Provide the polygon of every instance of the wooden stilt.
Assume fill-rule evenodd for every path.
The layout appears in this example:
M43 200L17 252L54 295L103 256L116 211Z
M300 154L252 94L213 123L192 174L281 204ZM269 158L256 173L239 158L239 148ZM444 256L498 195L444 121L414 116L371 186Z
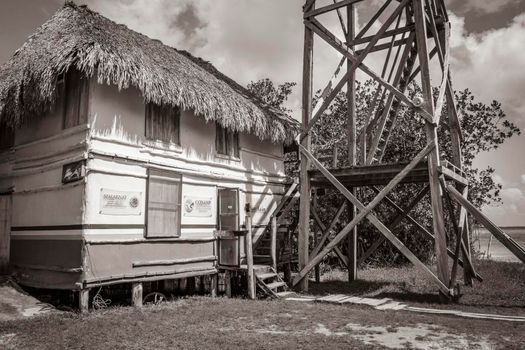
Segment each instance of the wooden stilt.
M303 268L307 265L309 258L310 213L310 202L311 194L310 179L308 174L309 164L308 158L300 153L300 199L298 245L298 251L299 269ZM309 27L305 26L304 43L303 79L302 106L302 126L308 125L311 118L312 110L313 71L313 53L314 33ZM308 133L301 141L301 145L309 151L311 140ZM304 278L297 287L301 291L308 291L308 279ZM305 11L315 8L315 0L311 4Z
M227 270L225 272L225 293L227 297L231 298L232 296L232 276L231 271Z
M195 294L196 290L196 278L194 277L188 277L187 280L187 290L188 294L192 295Z
M139 308L143 306L143 284L140 282L135 282L133 283L132 284L132 306L136 307L140 307Z
M355 68L352 67L353 63L347 60L347 70L351 72L348 79L347 88L347 123L348 145L348 160L350 165L355 165L357 161L356 136L357 136L356 127L356 97ZM356 225L351 231L348 236L346 244L348 267L348 281L351 282L357 279L357 244L358 226ZM354 5L350 5L346 8L347 26L347 33L346 40L347 44L351 43L355 38L356 24L356 13ZM351 202L348 203L349 217L350 222L354 219L357 213L356 208ZM363 163L366 157L366 136L363 139L361 154ZM356 195L356 190L352 188L350 190L355 197ZM353 50L353 45L349 47Z
M213 297L217 297L218 293L218 275L216 274L214 274L209 277L211 277L210 284L210 296Z
M78 290L79 300L79 309L80 313L87 313L89 310L89 297L90 289L83 289L79 291Z
M318 198L317 193L316 191L313 195L312 200L312 207L311 209L317 224L321 230L325 230L324 229L321 225L322 224L321 220L317 215L317 202ZM314 278L316 283L320 283L320 268L318 263L314 268ZM318 232L314 228L313 233L313 240L314 246L317 246L318 242Z
M435 145L428 158L429 181L431 196L431 203L433 222L433 228L435 239L435 249L437 264L437 275L441 282L447 286L450 281L450 276L448 266L447 248L445 228L443 216L443 207L439 179L438 168L440 164L437 131L437 125L426 123L425 129L427 137L427 142ZM427 44L427 31L424 6L424 0L413 0L417 47L420 66L421 82L424 103L423 108L428 114L434 116L434 106L433 95L430 77L429 56Z
M271 263L274 270L277 271L277 220L275 216L272 216L271 221L271 243L270 247Z
M250 299L256 299L256 291L254 270L253 261L253 255L252 232L252 219L249 213L246 216L245 222L247 231L246 238L246 249L247 271L247 283L248 295Z

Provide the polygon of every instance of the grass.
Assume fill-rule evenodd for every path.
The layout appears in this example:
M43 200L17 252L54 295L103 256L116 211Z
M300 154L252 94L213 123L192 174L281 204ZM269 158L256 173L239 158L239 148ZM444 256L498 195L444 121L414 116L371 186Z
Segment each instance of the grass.
M462 295L457 304L440 304L436 286L423 272L413 266L398 268L372 268L357 271L359 280L351 284L346 283L346 271L335 270L329 271L323 275L320 283L310 282L310 293L316 295L340 293L371 297L386 297L420 306L428 306L442 308L457 308L467 311L478 311L517 315L525 315L525 264L517 263L498 262L486 260L474 261L477 272L485 279L481 283L474 281L474 287L461 286L460 290ZM462 270L457 274L462 285Z
M381 311L365 306L296 302L280 300L256 300L198 297L174 300L160 306L149 306L139 309L128 307L114 307L84 315L68 312L60 314L44 315L34 318L0 322L0 348L13 349L197 349L227 348L260 349L264 348L281 349L297 348L310 349L326 348L337 349L381 349L388 345L404 348L432 348L433 344L445 348L483 348L520 349L525 342L525 324L413 313L402 311ZM475 284L474 288L462 288L463 295L458 304L439 305L435 285L414 267L359 270L359 282L351 284L343 281L346 275L344 271L331 271L325 274L321 283L310 282L310 294L346 293L356 295L393 298L414 305L462 309L503 314L525 315L525 266L518 264L480 261L475 264L486 282Z
M83 315L68 313L0 323L0 342L5 348L20 349L191 349L231 348L258 349L266 348L279 349L299 348L308 349L330 348L335 349L382 349L385 345L369 339L380 336L405 342L405 336L398 330L408 327L417 333L422 326L430 330L424 335L417 335L415 341L432 341L440 336L440 342L447 341L457 344L461 341L471 345L482 339L492 344L497 344L497 348L517 348L525 342L525 325L521 324L480 320L468 320L443 316L422 315L404 312L384 312L365 307L279 301L253 301L238 299L196 297L172 302L159 306L152 306L136 309L129 307L118 307ZM407 347L414 346L408 341Z

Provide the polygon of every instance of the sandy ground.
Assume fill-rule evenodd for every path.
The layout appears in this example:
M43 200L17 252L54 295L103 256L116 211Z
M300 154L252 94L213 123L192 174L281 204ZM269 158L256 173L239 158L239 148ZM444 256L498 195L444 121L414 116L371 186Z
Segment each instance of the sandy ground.
M60 312L50 305L43 303L22 291L14 282L7 280L0 284L0 321L12 320L22 318L53 312ZM0 338L0 345L2 342L2 338Z

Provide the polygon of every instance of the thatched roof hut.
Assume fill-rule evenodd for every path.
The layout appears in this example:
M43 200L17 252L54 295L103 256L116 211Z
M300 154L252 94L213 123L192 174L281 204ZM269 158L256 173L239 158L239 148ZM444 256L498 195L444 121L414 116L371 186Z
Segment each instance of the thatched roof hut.
M115 84L121 89L134 86L139 89L147 102L180 106L185 109L194 109L196 113L211 121L216 121L226 128L237 131L253 133L262 139L290 142L298 131L299 125L294 120L280 112L264 105L244 88L218 71L209 63L186 52L168 46L114 22L87 8L68 2L33 34L5 65L0 67L0 121L15 127L44 113L55 99L57 79L73 65L88 76L96 76L99 83Z

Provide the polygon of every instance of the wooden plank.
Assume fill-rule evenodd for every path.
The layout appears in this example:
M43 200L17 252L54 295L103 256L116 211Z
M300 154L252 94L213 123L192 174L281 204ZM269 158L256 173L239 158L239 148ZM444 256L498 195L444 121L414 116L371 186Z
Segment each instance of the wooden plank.
M299 229L298 238L298 262L300 270L308 263L309 257L310 212L310 200L311 194L310 179L308 174L309 164L309 159L301 153L300 158L300 189L299 220L298 225ZM305 26L304 42L303 65L302 117L302 125L303 131L309 125L312 113L313 70L313 52L314 32L307 26ZM311 141L307 131L301 141L300 146L309 150ZM308 279L304 279L298 287L300 291L308 291Z
M443 284L448 284L450 280L448 264L446 237L440 188L438 168L440 164L437 131L437 125L428 122L425 127L427 142L434 145L433 149L429 156L428 165L430 191L431 193L431 206L433 222L433 228L435 239L435 249L437 264L438 277ZM427 45L427 30L425 17L424 0L413 0L414 15L416 30L416 40L418 51L418 56L421 69L421 85L424 102L423 109L429 114L434 116L433 94L430 77L429 56Z
M499 241L521 261L525 264L525 250L515 241L507 234L503 231L489 219L471 203L465 198L451 185L447 185L447 192L471 214L475 217L477 221L481 223L487 230L493 234L495 238Z
M246 215L245 222L246 228L248 232L245 237L245 242L246 246L245 248L247 267L247 279L248 287L247 285L248 294L249 298L253 300L256 298L255 283L254 265L253 258L253 246L252 239L253 235L252 228L252 219L249 213Z
M297 285L317 263L345 238L348 233L365 217L381 232L385 235L390 242L410 261L416 266L429 275L443 293L451 294L452 293L445 284L440 281L427 266L423 263L398 239L392 233L376 216L370 213L375 207L401 180L413 167L434 148L434 144L429 144L380 192L366 207L347 189L307 150L303 147L299 145L299 150L308 157L313 164L324 174L343 195L357 207L360 211L354 220L347 224L333 240L297 274L293 281L293 285Z
M132 301L132 306L136 307L140 307L139 308L143 306L143 286L142 282L134 282L131 287Z

